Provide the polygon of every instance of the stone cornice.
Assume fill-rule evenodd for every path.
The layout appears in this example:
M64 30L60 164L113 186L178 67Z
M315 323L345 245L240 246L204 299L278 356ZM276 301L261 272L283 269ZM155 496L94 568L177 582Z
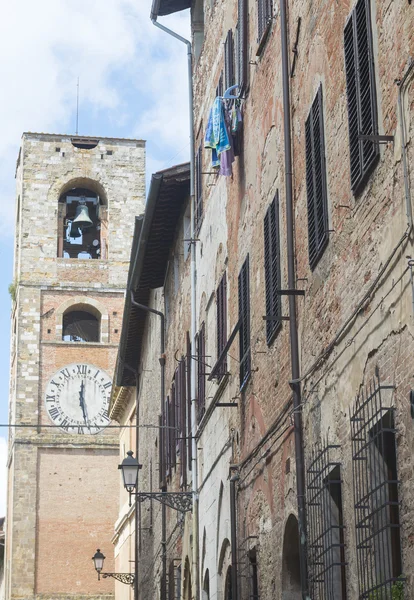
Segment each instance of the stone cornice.
M112 389L109 414L110 418L120 423L124 412L127 408L130 397L130 387L118 386L114 385Z

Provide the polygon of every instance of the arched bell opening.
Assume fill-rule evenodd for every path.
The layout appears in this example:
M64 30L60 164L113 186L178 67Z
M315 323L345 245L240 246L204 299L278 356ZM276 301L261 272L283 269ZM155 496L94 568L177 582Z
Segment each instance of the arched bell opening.
M282 579L282 600L302 600L300 576L299 545L299 536L298 521L293 514L289 516L286 524L283 542Z
M59 199L58 222L58 257L64 258L89 259L95 259L106 258L106 247L107 211L104 200L95 186L88 186L79 182L77 186L75 182L74 186L62 192Z
M62 340L68 342L100 342L100 315L94 307L79 305L71 308L64 312L62 320Z

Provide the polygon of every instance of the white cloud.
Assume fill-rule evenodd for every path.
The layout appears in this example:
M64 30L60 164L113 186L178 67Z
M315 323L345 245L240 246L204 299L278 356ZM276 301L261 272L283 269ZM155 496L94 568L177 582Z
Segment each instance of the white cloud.
M74 131L74 111L76 100L76 80L80 76L80 134L106 135L108 126L115 136L116 127L122 128L122 136L136 136L148 139L153 152L164 152L170 156L184 146L188 138L186 46L154 27L149 18L151 0L86 0L38 0L19 0L7 4L0 25L0 77L3 84L3 92L0 98L2 129L0 140L0 234L10 235L14 218L14 169L22 131L39 131L61 133ZM163 22L184 36L189 36L189 16L186 12L168 17ZM154 163L162 159L156 155L148 158ZM100 130L94 131L86 130L92 124Z
M4 517L6 514L6 493L7 473L6 469L7 453L7 442L4 437L0 437L0 517Z

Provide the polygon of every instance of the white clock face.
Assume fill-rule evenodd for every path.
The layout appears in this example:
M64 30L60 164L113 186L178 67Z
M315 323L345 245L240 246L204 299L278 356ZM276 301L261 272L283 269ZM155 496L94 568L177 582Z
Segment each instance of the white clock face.
M46 391L45 401L47 413L54 424L67 433L84 434L95 434L103 430L109 423L108 411L112 382L107 373L100 368L86 363L74 363L66 366L56 372L48 384Z

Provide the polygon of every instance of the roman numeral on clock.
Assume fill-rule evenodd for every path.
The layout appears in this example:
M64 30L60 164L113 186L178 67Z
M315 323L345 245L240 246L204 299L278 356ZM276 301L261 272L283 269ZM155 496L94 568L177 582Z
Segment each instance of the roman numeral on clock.
M70 378L70 374L68 369L66 367L64 370L63 368L60 372L63 376L65 380Z
M50 416L53 420L57 418L60 414L59 410L55 407L51 408L50 407L49 412L48 410Z
M79 374L86 375L87 371L87 365L76 365L77 369L77 373Z
M66 418L64 418L62 422L61 422L59 426L63 429L68 432L69 431L70 421Z
M56 396L54 395L46 395L46 402L55 402Z

